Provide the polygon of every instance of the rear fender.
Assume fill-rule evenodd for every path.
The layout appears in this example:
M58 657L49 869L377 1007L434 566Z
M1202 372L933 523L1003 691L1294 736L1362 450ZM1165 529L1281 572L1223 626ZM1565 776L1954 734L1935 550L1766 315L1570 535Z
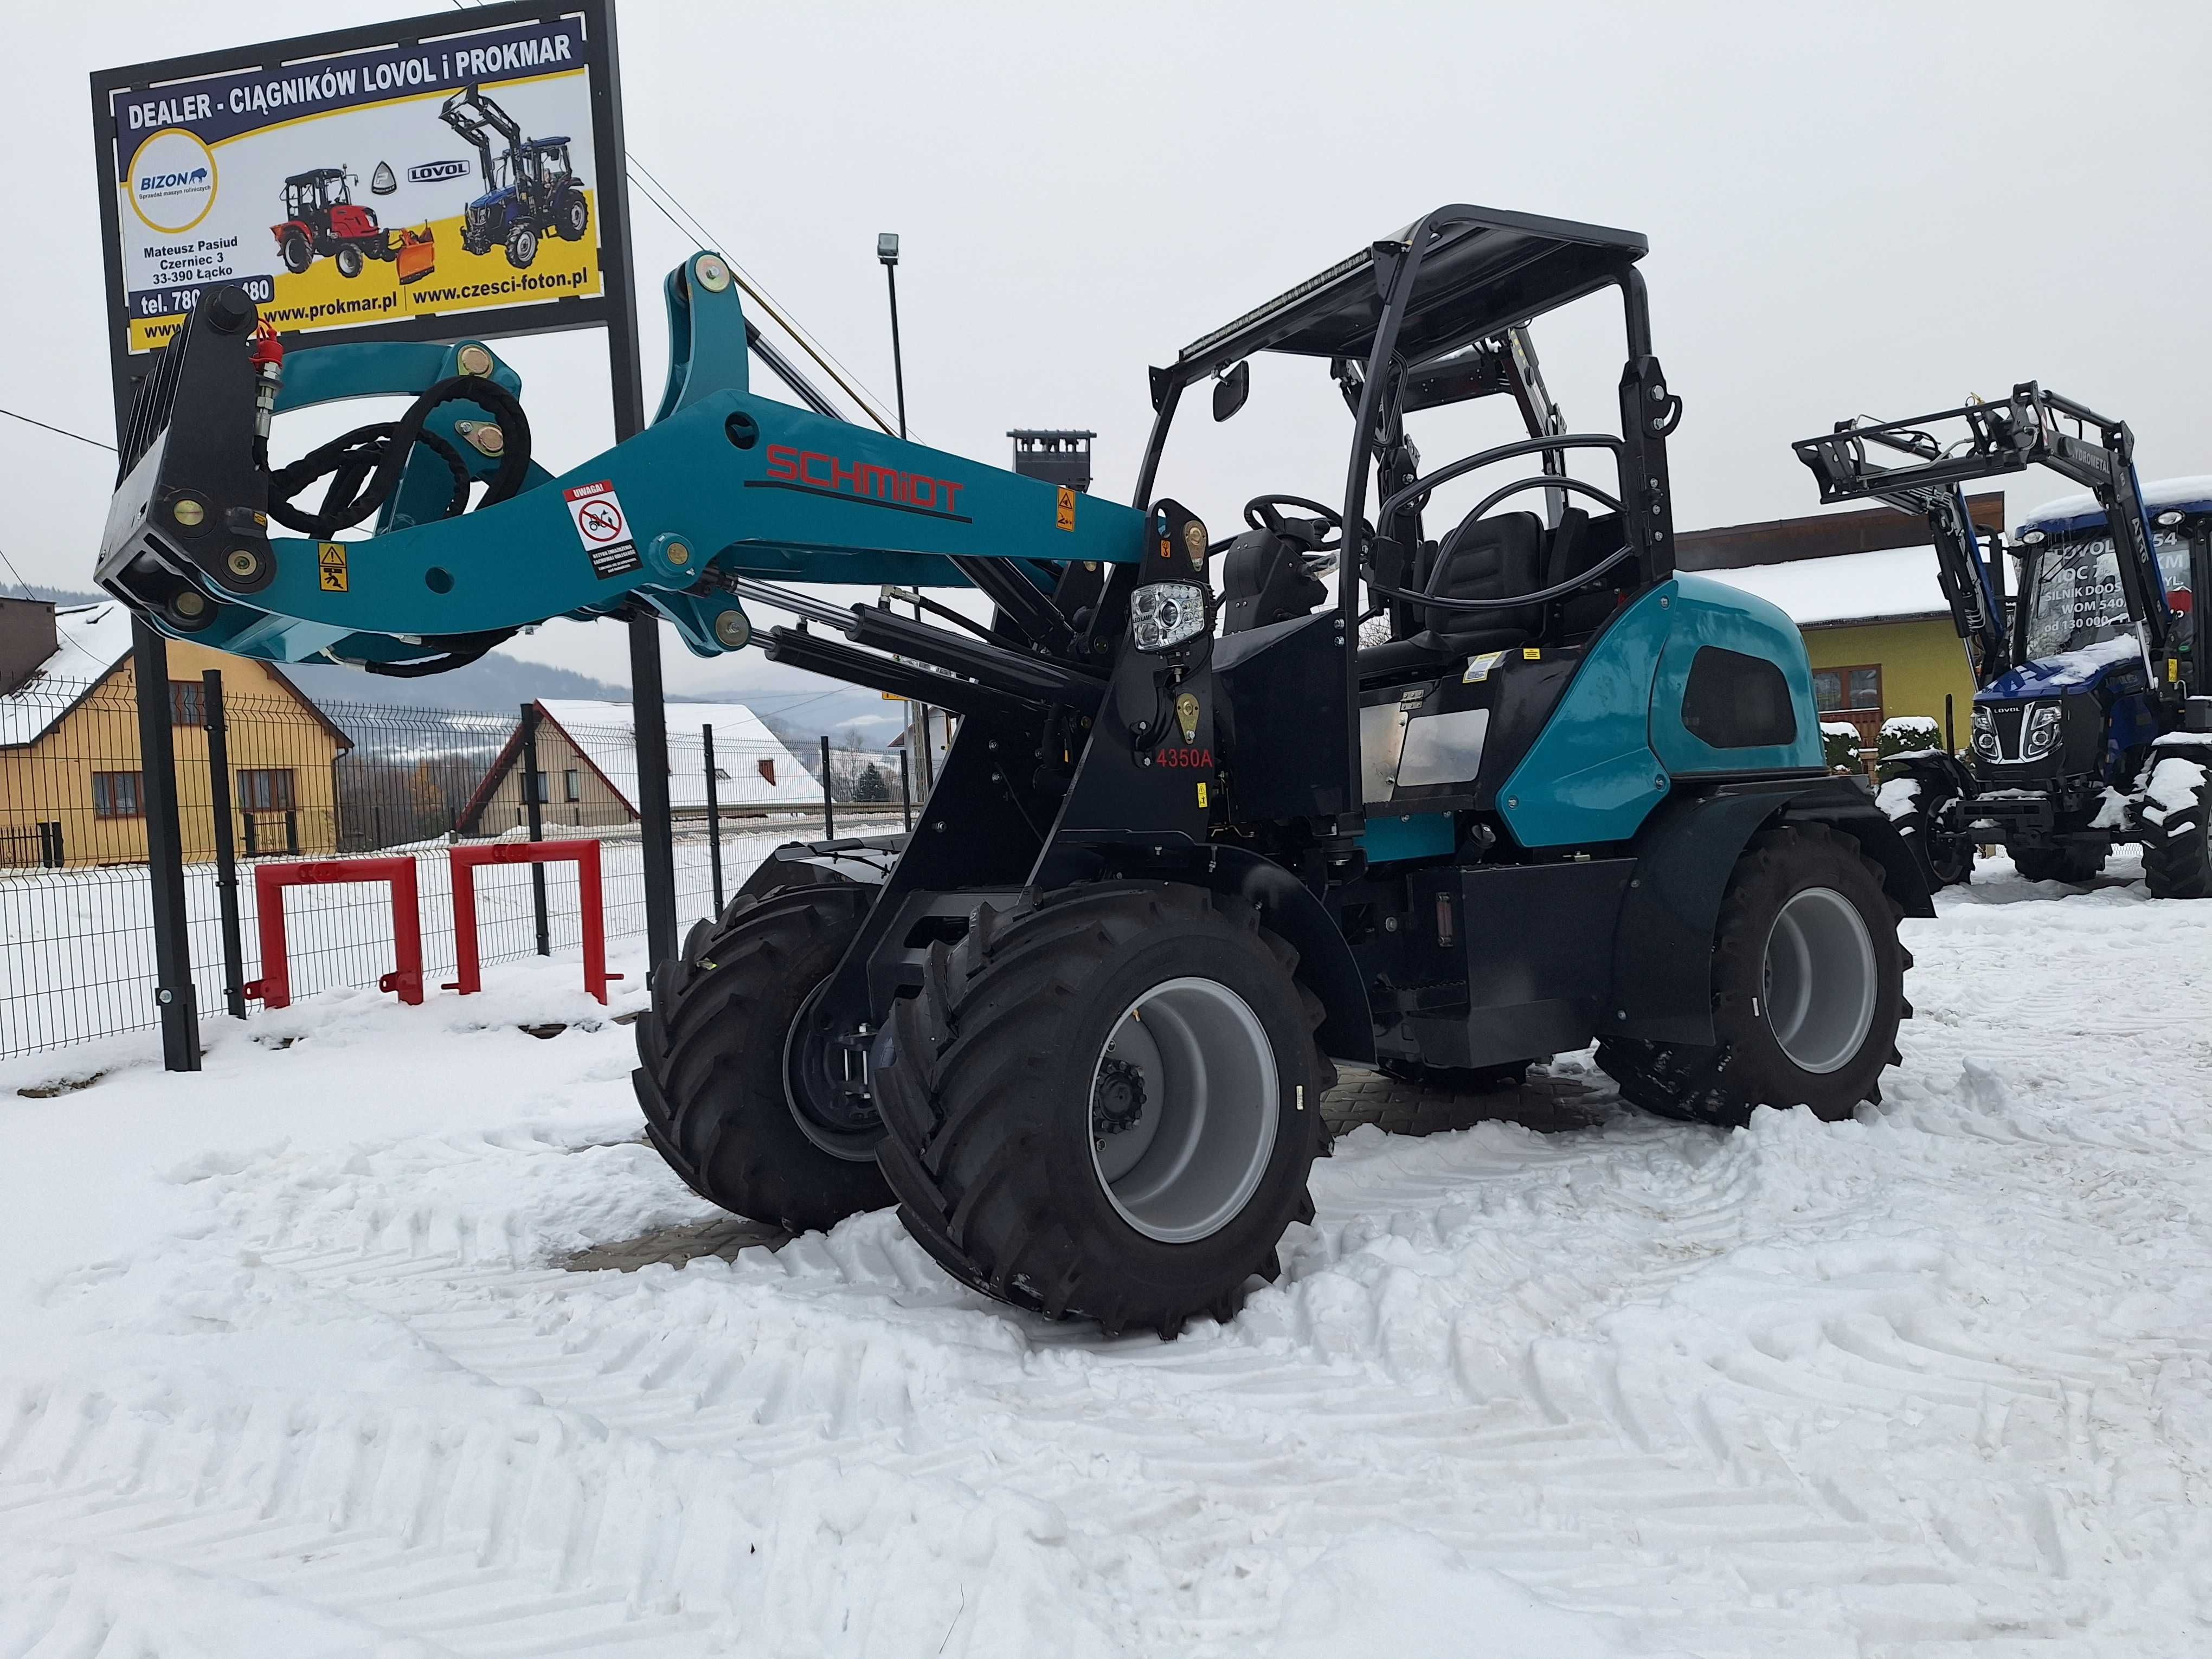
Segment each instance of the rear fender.
M738 896L762 897L783 888L839 884L879 887L885 882L908 837L902 833L881 836L786 843L772 850L738 890Z
M1300 953L1296 975L1322 1001L1325 1017L1315 1036L1323 1053L1335 1060L1371 1066L1376 1057L1373 1022L1363 976L1344 936L1322 904L1303 884L1279 866L1240 848L1212 847L1209 869L1188 878L1225 896L1245 898L1259 909L1263 924Z
M1710 969L1721 902L1735 862L1759 830L1779 823L1820 823L1853 837L1881 868L1885 890L1909 916L1932 916L1924 876L1908 847L1863 790L1847 779L1815 779L1799 787L1758 788L1737 793L1677 793L1654 813L1634 844L1639 865L1624 903L1613 946L1614 1007L1601 1024L1601 1034L1704 1046L1714 1042Z

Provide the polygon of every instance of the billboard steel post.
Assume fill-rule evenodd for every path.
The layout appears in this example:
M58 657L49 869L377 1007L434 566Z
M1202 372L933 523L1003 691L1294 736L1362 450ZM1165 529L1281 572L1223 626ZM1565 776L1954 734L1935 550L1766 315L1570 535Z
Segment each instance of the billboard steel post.
M234 1018L246 1018L243 989L242 942L227 727L222 670L209 669L203 672L204 715L209 757L210 811L212 815L224 969L223 985L227 1012ZM333 803L340 798L334 789Z

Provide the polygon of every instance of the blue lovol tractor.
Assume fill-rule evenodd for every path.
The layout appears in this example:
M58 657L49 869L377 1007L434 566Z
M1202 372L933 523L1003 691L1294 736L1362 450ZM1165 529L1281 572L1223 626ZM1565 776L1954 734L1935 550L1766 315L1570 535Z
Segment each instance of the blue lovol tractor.
M2008 398L1894 422L1849 422L1793 447L1818 478L1823 502L1875 497L1927 516L1943 589L1976 682L1968 757L1942 747L1895 755L1883 763L1881 802L1921 856L1932 887L1967 880L1978 843L2002 843L2023 877L2081 883L2095 877L2115 843L2142 843L2147 884L2154 897L2212 897L2211 700L2201 678L2211 644L2193 599L2212 574L2212 480L2194 477L2145 488L2136 480L2130 428L2028 381ZM1966 514L1964 485L2041 465L2086 487L2087 494L2052 503L2021 525L2011 550L2021 568L2019 600L2007 605L2002 547L1986 554Z
M98 575L164 631L252 656L436 672L536 621L651 608L702 656L757 645L776 661L956 709L962 726L912 835L786 846L653 974L635 1084L652 1142L694 1190L738 1213L807 1229L895 1202L911 1234L958 1279L1015 1306L1171 1335L1194 1313L1227 1318L1278 1264L1325 1139L1320 1102L1344 1063L1427 1078L1513 1067L1589 1043L1631 1101L1677 1117L1736 1125L1762 1102L1840 1119L1877 1095L1906 1006L1897 917L1930 912L1914 855L1863 791L1826 773L1800 635L1773 606L1674 569L1667 443L1682 413L1652 352L1638 234L1513 213L1449 205L1201 338L1151 377L1157 417L1129 508L848 424L749 329L726 264L699 253L668 277L672 374L653 426L556 479L532 463L514 378L482 347L324 347L271 364L242 292L208 299L144 382ZM1211 380L1216 419L1235 414L1259 352L1307 359L1348 404L1346 471L1328 503L1267 486L1224 538L1159 488L1185 391ZM1525 325L1562 305L1607 294L1624 307L1619 433L1568 430L1545 394ZM376 392L420 391L410 410L272 474L256 428L267 409ZM1408 417L1493 395L1518 405L1528 435L1423 470ZM813 582L980 589L994 615L943 626L804 592ZM259 534L263 512L317 536L380 512L340 590L318 582L318 544ZM1502 469L1469 511L1431 518L1437 490ZM748 343L805 407L750 392ZM488 418L506 434L496 463L451 438ZM318 514L291 503L319 469L338 478ZM756 630L747 601L799 619Z
M572 167L568 136L525 138L518 122L473 83L446 99L439 118L477 150L485 191L466 205L462 220L463 245L470 254L481 255L502 246L511 265L524 270L534 262L542 236L549 232L569 241L581 240L590 226L589 204ZM495 156L491 136L495 132L505 144Z

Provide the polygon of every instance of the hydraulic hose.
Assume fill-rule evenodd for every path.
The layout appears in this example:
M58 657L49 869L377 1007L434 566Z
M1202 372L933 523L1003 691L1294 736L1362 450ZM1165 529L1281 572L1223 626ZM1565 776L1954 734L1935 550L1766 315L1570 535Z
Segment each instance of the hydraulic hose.
M445 404L460 400L477 404L495 414L505 441L498 468L489 483L481 507L495 504L516 495L526 477L531 453L528 420L518 399L488 377L453 376L430 386L397 421L364 425L319 447L283 469L270 468L265 439L256 439L255 460L269 478L269 514L277 523L319 540L361 522L380 508L397 488L412 448L419 442L446 461L456 484L443 517L456 516L466 509L470 478L463 459L451 445L423 427L430 413ZM330 477L319 513L308 513L294 505L294 498L325 475Z

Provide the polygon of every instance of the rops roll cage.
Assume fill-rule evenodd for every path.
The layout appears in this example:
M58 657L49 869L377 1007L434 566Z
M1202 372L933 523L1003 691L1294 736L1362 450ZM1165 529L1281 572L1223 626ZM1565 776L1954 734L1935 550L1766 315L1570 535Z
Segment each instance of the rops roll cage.
M1341 512L1344 545L1338 605L1345 640L1356 642L1363 581L1372 596L1454 611L1514 608L1562 596L1632 561L1639 590L1674 574L1671 495L1664 445L1682 414L1652 350L1646 288L1635 265L1649 247L1638 233L1461 204L1444 206L1184 349L1172 366L1151 371L1155 417L1133 499L1140 511L1149 506L1168 434L1184 388L1264 350L1322 357L1360 370L1338 378L1357 405ZM1534 318L1607 287L1619 287L1624 307L1627 356L1619 388L1621 434L1552 432L1548 416L1514 385L1531 436L1484 450L1388 487L1372 527L1364 520L1370 465L1388 464L1405 412L1509 388L1455 371L1480 343L1502 340ZM1419 511L1435 489L1492 465L1539 454L1543 470L1492 491L1468 517L1478 517L1511 495L1534 489L1586 495L1621 516L1624 546L1589 569L1546 590L1492 601L1434 598L1382 582L1376 568L1376 545L1395 537L1418 541ZM1343 706L1349 762L1346 801L1361 800L1358 665L1355 649L1344 651ZM1565 450L1604 449L1614 460L1618 490L1611 495L1564 473Z

